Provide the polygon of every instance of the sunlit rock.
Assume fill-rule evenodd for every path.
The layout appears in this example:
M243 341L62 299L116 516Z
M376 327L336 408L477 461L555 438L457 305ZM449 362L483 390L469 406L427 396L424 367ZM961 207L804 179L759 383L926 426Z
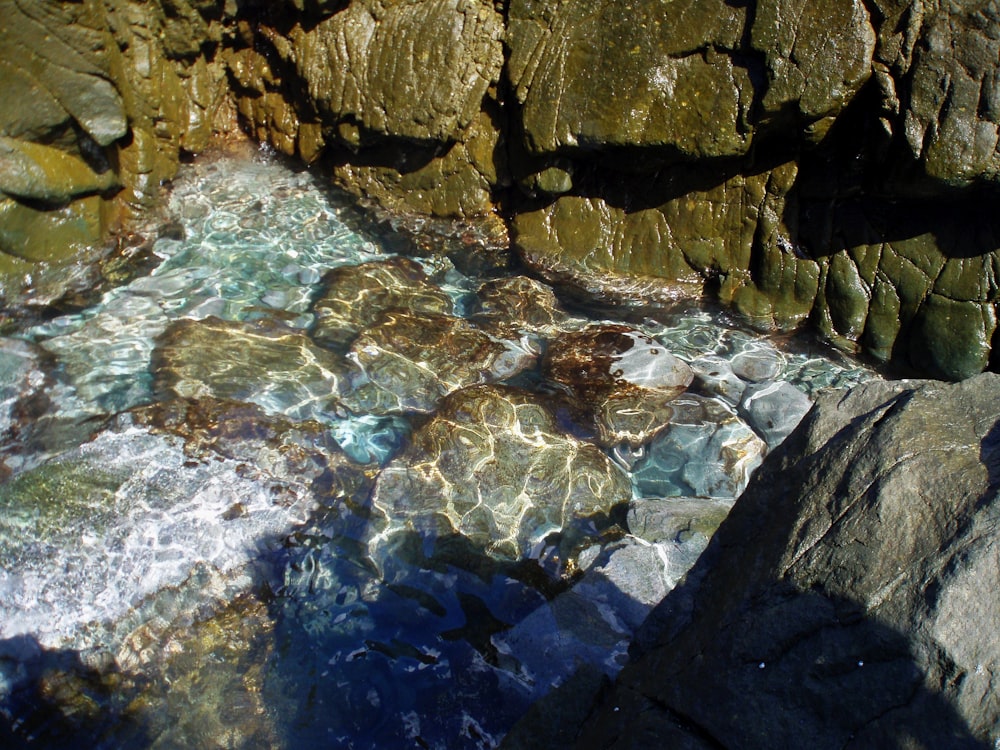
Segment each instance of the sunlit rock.
M345 395L344 402L351 410L378 414L432 411L443 396L463 387L502 380L530 367L535 361L534 355L514 342L496 340L463 319L446 315L422 314L394 311L385 314L376 325L364 331L353 343L348 356L361 367L363 376L354 392Z
M681 578L694 564L707 545L709 540L726 517L734 500L697 497L678 497L650 498L635 499L630 505L627 518L627 525L630 533L656 546L665 561L666 575L669 587L673 588Z
M580 319L574 320L562 307L551 287L527 276L516 276L489 280L478 289L476 309L472 318L484 327L535 335L546 336L579 327Z
M270 411L280 412L296 418L310 418L336 412L338 399L349 387L353 366L342 356L317 346L304 333L267 320L250 323L228 322L215 317L199 321L184 319L174 322L157 340L154 362L157 391L185 398L213 397L253 402Z
M415 261L402 257L393 258L337 268L327 273L323 280L324 289L312 307L316 320L313 331L314 338L322 344L345 349L362 330L374 324L383 312L397 307L416 313L451 314L452 301L429 277Z
M646 441L669 421L672 413L669 403L686 390L693 380L694 374L689 366L671 354L664 346L638 331L623 325L593 325L582 331L565 334L552 342L542 365L546 377L565 388L591 411L602 445L612 445L622 442L638 445Z
M535 395L499 386L481 386L460 390L446 399L433 419L414 433L411 446L385 468L377 480L372 504L390 519L389 531L411 528L427 536L460 533L494 557L516 559L532 556L547 535L588 517L607 513L616 505L632 498L627 476L598 449L560 431L551 413Z
M718 396L734 406L738 405L746 386L746 382L736 375L731 364L724 358L713 355L707 355L691 361L690 365L695 374L697 382L703 391Z
M742 379L752 383L756 383L774 380L778 377L783 365L783 359L781 354L774 346L760 342L752 342L732 357L731 364L733 372Z

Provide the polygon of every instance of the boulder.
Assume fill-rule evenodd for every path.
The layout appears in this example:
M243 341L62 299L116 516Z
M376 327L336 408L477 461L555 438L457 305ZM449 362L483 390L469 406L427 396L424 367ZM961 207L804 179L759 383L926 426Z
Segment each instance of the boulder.
M955 385L931 381L871 382L848 392L822 394L807 420L764 463L683 584L668 595L643 626L631 663L621 672L614 689L578 734L578 747L633 747L654 737L672 747L698 748L719 747L992 747L1000 733L1000 698L994 684L1000 661L996 638L1000 560L996 539L1000 469L1000 376L985 374Z
M548 379L572 395L593 420L601 445L610 446L623 442L636 446L648 440L668 422L673 413L669 403L687 389L695 377L690 367L649 336L623 325L595 324L582 330L563 334L551 342L543 362L543 372Z
M537 396L503 386L475 386L457 391L445 399L433 418L414 432L410 446L381 471L372 498L373 507L392 521L385 535L413 529L429 540L458 532L492 557L502 560L519 560L539 554L547 535L564 531L595 516L607 516L612 508L631 499L631 488L626 474L596 447L559 430L554 416Z
M394 309L386 313L354 341L348 356L360 369L355 390L344 397L344 404L356 413L385 414L434 412L443 396L468 386L501 381L531 367L536 357L513 342L494 339L462 318L439 314L418 314Z
M170 325L158 339L153 358L156 391L164 395L196 399L208 397L249 401L269 411L292 414L297 418L328 418L341 408L338 399L350 390L358 368L343 356L319 347L304 333L274 321L262 320L255 323L238 323L210 317L200 321L182 319Z
M397 308L416 313L451 314L453 305L450 299L427 275L419 264L407 258L395 257L389 259L336 268L323 277L324 288L312 306L315 319L312 334L319 343L335 348L346 348L360 331L375 323L383 312Z

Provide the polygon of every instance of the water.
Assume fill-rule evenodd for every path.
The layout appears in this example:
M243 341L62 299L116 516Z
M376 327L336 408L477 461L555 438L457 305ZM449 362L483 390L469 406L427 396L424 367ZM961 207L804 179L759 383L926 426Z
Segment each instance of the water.
M596 341L594 323L612 326L601 340L621 341L605 314L566 306L542 283L457 257L396 258L343 200L309 175L263 157L207 159L187 168L172 188L165 211L172 223L153 245L153 266L81 310L28 326L0 341L0 622L0 709L12 721L8 739L48 747L493 747L530 704L587 662L613 677L642 618L692 564L759 462L792 428L819 388L843 388L876 376L870 370L799 339L770 340L693 301L655 312L627 310L629 353L610 352L619 377L559 376L543 355L553 342ZM679 387L661 377L660 348L675 354Z

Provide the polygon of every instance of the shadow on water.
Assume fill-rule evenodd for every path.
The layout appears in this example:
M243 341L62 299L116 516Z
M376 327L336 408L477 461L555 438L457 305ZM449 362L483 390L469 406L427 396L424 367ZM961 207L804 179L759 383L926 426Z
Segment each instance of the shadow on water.
M152 739L142 725L126 714L122 695L135 687L132 679L115 668L99 669L85 664L78 652L71 650L51 650L42 648L32 636L18 636L0 641L0 696L0 747L15 750L26 748L57 748L69 750L86 750L123 745L134 747L148 746ZM110 746L103 740L109 732L119 738Z
M201 621L176 621L165 627L142 625L126 637L113 656L42 648L32 637L14 637L0 645L0 746L14 748L138 748L155 747L303 748L336 746L358 748L407 747L490 748L529 707L532 693L517 675L499 666L502 658L491 640L566 587L532 563L500 564L459 537L443 537L430 544L411 532L392 537L379 570L359 540L330 533L345 521L322 511L295 534L259 542L260 557L252 563L254 586ZM161 591L155 598L175 596Z

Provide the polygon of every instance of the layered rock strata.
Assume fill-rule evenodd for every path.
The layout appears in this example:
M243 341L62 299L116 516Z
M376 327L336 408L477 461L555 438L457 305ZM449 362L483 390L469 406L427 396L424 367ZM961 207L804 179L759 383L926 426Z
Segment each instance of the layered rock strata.
M1000 17L993 2L962 0L948 4L899 0L789 0L566 3L555 0L366 0L274 3L209 0L88 0L80 3L3 0L0 58L10 93L1 118L0 248L5 271L22 275L95 243L124 208L144 205L175 169L180 155L204 150L213 132L231 130L237 113L244 130L279 152L324 165L339 184L389 211L498 223L499 208L521 256L539 272L589 291L644 294L683 283L713 294L760 325L792 328L808 323L846 348L938 377L961 379L990 366L997 321L997 185L1000 173Z

